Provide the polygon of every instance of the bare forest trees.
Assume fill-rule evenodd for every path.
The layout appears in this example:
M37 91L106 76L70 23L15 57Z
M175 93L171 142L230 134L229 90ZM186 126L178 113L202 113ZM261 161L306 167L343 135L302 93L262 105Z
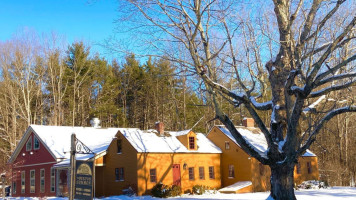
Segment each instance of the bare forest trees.
M102 127L135 127L143 129L152 129L156 121L165 121L167 129L178 130L191 128L205 113L204 108L193 107L184 111L183 108L198 104L202 104L202 100L190 89L188 84L184 85L180 77L175 74L175 66L170 62L164 59L150 59L144 65L132 54L127 55L126 59L119 62L115 60L110 64L97 54L92 55L89 46L81 42L75 42L67 47L63 47L64 43L59 35L53 34L41 37L33 33L24 32L8 41L0 43L0 153L0 168L4 168L7 161L29 124L68 126L89 126L90 119L94 117L100 117ZM196 126L196 130L204 130L205 123L201 122Z
M163 45L172 45L184 50L184 55L189 55L189 59L181 60L177 52L160 51L159 56L165 55L171 60L195 70L196 74L204 81L205 87L214 103L216 116L230 131L243 149L250 155L271 168L271 198L276 199L295 199L294 191L293 170L298 157L305 152L316 139L324 125L339 114L356 111L356 107L352 97L348 97L345 104L337 104L326 112L317 112L322 116L307 127L301 126L303 112L318 98L336 91L345 90L356 84L356 70L351 68L356 58L354 34L356 21L354 10L355 1L351 0L325 1L321 0L305 1L274 0L269 2L259 1L221 1L217 0L207 1L202 0L188 1L152 1L128 0L121 1L125 11L131 15L124 15L137 27L129 29L142 33L149 33L143 39L148 40L149 48L155 48L158 52ZM236 107L243 105L264 134L269 147L267 152L260 152L245 140L236 129L229 116L224 113L217 96L221 96ZM220 74L235 80L236 86L232 88L225 87ZM347 55L342 58L338 51L348 45L350 47ZM266 111L272 114L267 122L263 120L260 113ZM262 103L262 97L270 96L269 100ZM270 85L270 91L266 90L266 85Z

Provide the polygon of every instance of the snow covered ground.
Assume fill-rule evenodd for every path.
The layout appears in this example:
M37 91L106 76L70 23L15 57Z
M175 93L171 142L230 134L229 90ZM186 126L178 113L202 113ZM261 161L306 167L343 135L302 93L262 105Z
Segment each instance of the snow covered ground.
M346 187L333 187L328 189L316 189L302 190L296 191L296 195L298 200L356 200L356 188ZM257 193L233 194L225 194L217 193L213 194L197 195L183 195L179 197L169 198L167 199L178 200L194 200L209 199L214 200L212 199L235 200L235 199L242 200L264 200L268 197L269 193L265 192ZM157 200L160 198L156 198L149 196L132 197L122 196L111 196L113 197L102 198L102 200ZM6 198L13 200L37 200L40 198ZM56 200L67 200L67 198L52 198L47 199Z

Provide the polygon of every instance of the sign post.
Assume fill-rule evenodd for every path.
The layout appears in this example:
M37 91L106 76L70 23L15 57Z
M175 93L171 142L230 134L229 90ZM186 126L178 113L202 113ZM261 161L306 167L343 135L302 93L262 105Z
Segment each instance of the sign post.
M70 160L70 170L71 174L70 181L70 189L69 200L74 200L75 184L75 158L76 150L75 145L76 135L73 133L71 136L71 143Z
M70 154L71 152L70 163L71 170L70 191L69 200L79 199L86 200L93 200L94 192L95 174L95 153L92 151L78 139L74 133L71 136L71 149ZM94 154L94 159L91 161L80 161L75 159L75 154Z

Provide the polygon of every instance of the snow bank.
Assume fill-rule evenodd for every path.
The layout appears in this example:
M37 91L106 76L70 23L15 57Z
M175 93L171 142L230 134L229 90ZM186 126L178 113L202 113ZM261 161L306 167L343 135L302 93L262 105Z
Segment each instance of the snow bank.
M352 187L333 187L331 188L321 190L317 189L304 190L296 191L296 196L298 200L313 200L317 199L328 200L356 200L356 188ZM274 200L269 198L269 192L250 193L238 194L223 194L218 192L214 194L194 195L183 195L180 197L176 197L168 198L166 199L183 200L193 200L206 199L215 200L219 199L228 200L237 200L235 199L244 200ZM121 195L119 196L113 196L99 199L106 200L156 200L161 199L148 196L130 197ZM39 200L39 198L26 198L20 197L22 198L6 198L12 200ZM56 200L69 200L66 198L56 198L51 197L47 199Z

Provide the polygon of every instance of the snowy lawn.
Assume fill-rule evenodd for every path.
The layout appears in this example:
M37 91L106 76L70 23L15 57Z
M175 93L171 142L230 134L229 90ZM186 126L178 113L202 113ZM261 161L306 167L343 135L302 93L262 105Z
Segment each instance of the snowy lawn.
M333 187L328 189L318 189L300 190L296 191L296 195L298 200L356 200L356 188L346 187ZM182 200L194 200L209 199L238 200L264 200L268 197L269 193L267 192L263 192L259 193L255 193L233 194L220 194L222 193L199 195L183 195L179 197L173 197L167 199ZM113 197L102 198L102 200L157 200L161 198L156 198L149 196L134 197L120 196L111 196ZM7 198L14 200L37 200L40 198ZM52 197L51 200L67 200L67 198L56 198Z

